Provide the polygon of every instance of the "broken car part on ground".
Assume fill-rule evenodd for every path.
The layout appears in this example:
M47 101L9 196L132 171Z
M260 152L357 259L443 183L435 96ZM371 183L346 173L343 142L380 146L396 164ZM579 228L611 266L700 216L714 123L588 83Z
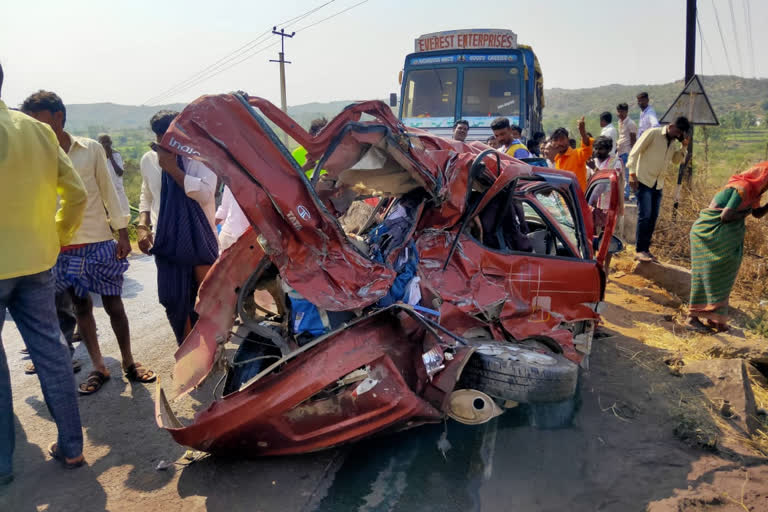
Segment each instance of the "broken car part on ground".
M225 365L227 372L212 404L185 427L173 414L165 390L158 385L156 421L181 444L212 453L252 455L287 454L319 450L379 433L400 430L450 417L468 424L484 423L516 403L563 403L575 394L579 365L586 366L605 286L604 264L612 236L619 191L612 171L595 174L585 197L572 174L526 164L476 142L468 144L446 140L417 129L405 128L382 101L351 104L314 138L268 101L239 94L204 96L188 106L174 122L161 143L167 150L202 161L229 186L253 227L213 265L199 291L197 324L177 352L170 397L177 398L197 387L216 366ZM275 124L305 148L318 169L308 179L273 130ZM224 349L228 341L239 344L236 351Z

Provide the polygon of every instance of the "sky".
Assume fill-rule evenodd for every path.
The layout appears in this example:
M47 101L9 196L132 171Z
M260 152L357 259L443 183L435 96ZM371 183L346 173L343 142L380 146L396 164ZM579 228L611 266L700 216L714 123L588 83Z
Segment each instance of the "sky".
M539 2L475 0L335 0L325 5L330 0L133 0L126 2L16 0L0 6L0 59L6 74L1 98L13 107L38 88L56 91L66 103L154 104L190 101L203 94L242 90L280 104L278 64L268 62L278 57L279 37L270 35L271 28L316 8L315 12L287 27L296 37L286 40L288 104L381 98L399 90L397 78L406 54L413 51L413 41L419 34L464 28L504 28L518 33L518 42L531 45L541 61L545 86L574 89L611 84L660 84L684 78L685 0L543 0ZM697 36L697 73L768 77L768 60L760 51L768 46L768 33L758 21L768 19L768 0L699 0L699 18L705 46ZM750 8L755 60L749 52L746 6ZM231 60L215 64L255 39L256 43ZM203 81L188 79L205 77L215 71L219 73ZM717 11L725 47L717 24Z

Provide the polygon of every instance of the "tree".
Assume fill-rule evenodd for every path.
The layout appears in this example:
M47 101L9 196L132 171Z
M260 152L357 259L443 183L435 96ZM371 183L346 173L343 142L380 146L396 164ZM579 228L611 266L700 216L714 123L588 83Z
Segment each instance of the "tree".
M762 104L761 106L763 110L767 113L768 113L768 100L765 100Z

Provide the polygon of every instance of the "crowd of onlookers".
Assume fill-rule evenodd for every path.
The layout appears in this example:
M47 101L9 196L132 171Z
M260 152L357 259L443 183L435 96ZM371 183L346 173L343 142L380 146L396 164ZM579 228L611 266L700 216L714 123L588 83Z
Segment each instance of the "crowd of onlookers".
M91 294L99 294L117 340L125 379L146 384L156 380L156 373L133 358L129 320L121 297L131 246L128 233L131 211L123 186L124 163L108 135L101 135L98 141L74 135L66 130L67 109L55 92L41 90L27 97L17 111L0 102L0 206L3 214L0 223L5 249L0 255L0 331L8 309L21 334L31 361L24 372L38 375L46 403L58 428L58 439L48 447L49 455L71 469L83 465L83 440L76 394L95 394L112 377L100 350ZM247 229L248 222L227 188L217 210L218 177L198 161L174 155L153 143L141 160L142 185L137 228L139 250L153 255L157 266L158 296L179 345L198 319L194 309L198 286L218 255ZM11 482L14 445L14 425L9 371L4 350L0 350L0 485ZM84 342L94 370L77 386L72 375L81 370L81 363L73 358L75 340ZM148 122L159 142L179 112L165 110L156 113ZM0 94L4 77L0 66Z
M0 224L6 249L0 253L0 332L8 309L21 333L31 362L24 372L37 375L48 407L58 428L58 439L49 446L49 454L70 469L84 464L82 432L76 394L90 395L99 391L112 376L100 350L91 294L99 294L118 343L125 379L145 384L157 380L155 372L134 359L129 322L121 296L131 248L127 230L132 214L122 183L125 165L108 135L101 135L98 141L73 135L66 130L67 107L55 92L40 90L24 100L19 110L10 109L0 100ZM153 255L157 267L158 297L179 345L198 320L194 308L198 287L221 251L232 245L250 224L228 188L219 189L217 175L199 161L170 153L158 145L179 112L160 110L148 122L157 139L139 161L142 183L137 226L138 247L143 253ZM503 116L492 121L493 136L483 141L496 150L529 163L572 173L582 190L586 192L590 176L599 171L613 171L621 189L619 211L625 201L637 201L637 260L655 261L649 247L659 213L666 169L686 156L690 123L684 116L662 127L646 93L636 95L640 114L638 124L631 119L627 102L616 105L617 127L610 111L598 116L601 130L597 138L587 132L584 116L577 123L578 139L561 126L548 136L541 132L531 133L524 142L522 129ZM721 303L709 296L704 269L710 257L708 222L742 222L729 236L743 241L743 219L749 213L760 217L767 211L759 208L759 198L768 186L768 165L745 177L734 179L727 194L713 200L715 212L730 211L724 218L713 213L692 232L692 243L703 257L699 264L698 309L692 309L691 327ZM0 348L0 485L11 482L14 432L10 378L5 352ZM83 341L94 369L76 386L73 376L82 366L73 356L73 341ZM311 173L317 163L300 146L292 153L302 169ZM454 124L453 138L462 142L472 135L469 123L461 119ZM326 119L317 119L309 129L313 135L323 128ZM733 280L721 286L729 293ZM0 66L0 94L4 77Z
M687 118L680 117L672 124L661 126L654 108L650 105L648 93L642 92L637 95L637 105L640 110L639 122L635 123L629 116L629 105L621 102L616 108L618 128L613 124L613 115L607 111L599 115L601 131L597 138L587 132L584 116L577 123L578 140L574 139L566 128L558 127L548 137L542 132L533 132L524 144L521 126L512 125L507 117L499 117L491 122L492 136L485 140L486 144L506 154L533 164L572 172L582 189L586 193L589 179L596 171L614 170L623 192L618 210L621 214L625 201L637 201L638 219L636 233L637 245L636 258L641 261L655 261L656 257L650 252L651 240L659 213L664 182L664 172L671 163L680 164L684 158L689 141L687 135L691 127ZM459 119L454 125L453 139L464 142L470 133L469 122Z

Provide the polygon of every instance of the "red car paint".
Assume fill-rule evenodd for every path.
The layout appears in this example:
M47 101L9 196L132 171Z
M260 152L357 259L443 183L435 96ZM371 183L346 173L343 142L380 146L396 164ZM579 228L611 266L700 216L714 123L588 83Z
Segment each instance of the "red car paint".
M326 311L369 311L357 319L291 352L196 416L194 423L185 427L174 417L164 391L158 386L156 420L181 444L216 453L283 454L318 450L384 431L401 429L444 419L448 400L473 349L455 341L473 328L480 328L497 340L547 339L549 346L579 364L590 348L573 344L579 322L596 322L604 285L603 266L615 220L618 191L616 176L599 172L593 180L609 184L607 223L594 260L592 210L571 173L534 167L496 151L483 156L479 174L471 176L486 183L483 199L470 212L470 167L488 147L482 144L449 141L417 129L405 129L383 103L374 101L350 105L314 138L268 101L239 95L204 96L185 108L161 141L164 149L202 161L229 186L253 227L216 262L200 288L197 309L200 319L177 353L171 395L178 398L200 384L221 357L233 323L240 288L261 262L274 264L283 282ZM396 248L384 262L376 261L350 241L337 219L342 198L361 187L354 180L375 171L392 178L383 186L421 191L423 200L406 240L415 240L418 251L423 305L440 311L440 331L408 307L366 310L388 292L397 273L392 268L404 246ZM500 251L489 248L460 225L500 194L513 194L547 238L546 254ZM318 183L310 181L255 108L300 143L327 173ZM439 355L443 367L430 377L421 355L433 348ZM337 384L362 367L373 385L360 394L361 383ZM378 164L372 168L354 170L369 160ZM566 216L574 226L566 227L556 215ZM359 122L363 113L373 116L374 121ZM327 187L353 179L344 187Z

